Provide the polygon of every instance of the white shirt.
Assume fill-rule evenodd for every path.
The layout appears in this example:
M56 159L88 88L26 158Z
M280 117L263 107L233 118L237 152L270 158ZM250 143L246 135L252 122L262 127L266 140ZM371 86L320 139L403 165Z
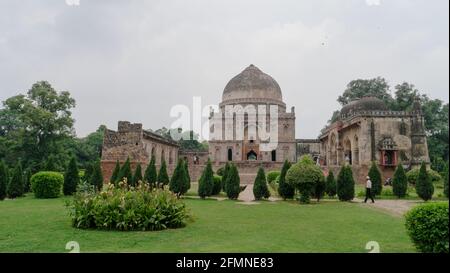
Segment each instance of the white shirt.
M371 189L372 187L372 183L370 179L368 179L366 183L366 188L367 188Z

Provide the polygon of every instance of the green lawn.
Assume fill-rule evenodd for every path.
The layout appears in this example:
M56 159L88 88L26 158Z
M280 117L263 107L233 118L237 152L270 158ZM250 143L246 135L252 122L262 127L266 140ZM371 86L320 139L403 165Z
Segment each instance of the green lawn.
M77 241L80 245L81 252L365 252L365 246L368 241L376 241L380 244L381 252L413 252L414 249L405 231L404 220L375 210L364 208L360 204L325 201L319 204L301 205L294 202L262 202L258 205L245 205L229 200L221 201L188 199L184 200L195 217L195 221L180 229L151 232L130 232L81 230L72 228L64 203L65 198L46 200L33 199L32 194L22 199L0 201L0 252L67 252L64 247L68 241Z

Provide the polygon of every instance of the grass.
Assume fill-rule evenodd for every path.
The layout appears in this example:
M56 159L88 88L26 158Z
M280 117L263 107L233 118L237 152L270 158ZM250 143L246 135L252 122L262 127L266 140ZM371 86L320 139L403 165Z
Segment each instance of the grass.
M366 252L365 246L368 241L376 241L380 244L381 252L414 252L414 248L405 231L403 218L393 216L353 203L326 201L309 205L300 205L295 202L273 202L263 201L258 205L245 205L229 200L222 201L189 199L184 200L194 216L195 221L188 224L185 228L153 232L132 232L81 230L72 227L64 202L67 198L40 200L28 195L27 197L0 202L0 252L69 252L65 248L67 241L78 241L81 252Z

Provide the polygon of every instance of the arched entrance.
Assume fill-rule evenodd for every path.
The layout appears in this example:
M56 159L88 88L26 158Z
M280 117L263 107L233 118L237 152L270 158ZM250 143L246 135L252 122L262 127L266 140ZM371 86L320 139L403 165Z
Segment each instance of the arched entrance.
M257 155L255 151L251 150L247 153L247 160L253 161L251 160L257 160Z

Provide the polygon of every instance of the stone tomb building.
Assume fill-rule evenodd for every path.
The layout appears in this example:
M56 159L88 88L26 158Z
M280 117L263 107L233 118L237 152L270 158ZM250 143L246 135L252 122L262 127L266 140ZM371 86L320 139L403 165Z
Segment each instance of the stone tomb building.
M264 73L254 65L250 65L238 75L231 79L225 87L219 109L225 113L227 107L236 110L228 119L231 123L225 121L225 115L211 115L209 151L181 151L177 143L154 133L142 129L142 125L119 121L118 131L106 130L104 138L102 154L102 165L105 181L109 180L117 159L122 163L130 156L133 170L138 162L145 168L153 154L155 155L157 168L165 159L170 176L179 158L187 160L192 181L197 181L209 157L212 161L214 171L223 166L228 161L233 162L239 169L242 184L253 183L258 167L263 166L267 172L271 170L280 170L284 161L296 162L300 155L310 154L326 173L332 169L336 174L343 164L351 164L356 182L363 183L372 162L376 162L382 172L383 179L391 177L397 164L402 164L408 169L418 166L422 161L429 163L428 150L424 126L424 120L420 103L416 100L410 112L392 111L379 99L372 97L365 97L350 103L341 108L339 119L323 129L317 139L295 139L295 116L294 107L288 112L284 103L280 86L272 77ZM267 140L260 138L260 133L270 127L269 121L272 114L269 108L277 105L276 117L277 145L269 150L261 148L267 145ZM265 107L266 124L259 124L260 111L255 115L245 112L246 106ZM237 132L236 121L239 116L243 121L243 131ZM235 106L242 106L245 111L239 111Z
M351 165L355 176L359 183L363 182L373 161L377 163L382 173L383 179L392 178L397 164L401 164L407 169L417 167L423 162L429 163L428 150L424 126L424 119L420 103L416 100L410 112L392 111L379 99L372 97L365 97L352 102L342 107L338 120L322 130L318 140L320 141L320 151L319 162L326 169L331 169L336 173L340 167L345 164Z

